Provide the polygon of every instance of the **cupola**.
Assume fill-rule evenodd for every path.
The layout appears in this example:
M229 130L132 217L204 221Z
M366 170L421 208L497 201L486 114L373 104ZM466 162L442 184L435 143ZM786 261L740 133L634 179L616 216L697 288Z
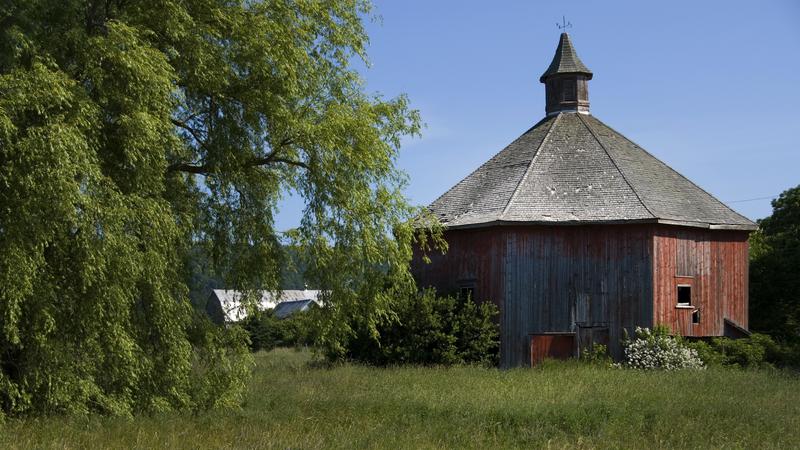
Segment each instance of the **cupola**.
M550 65L540 78L540 82L545 83L546 95L546 111L548 115L566 111L589 114L588 81L592 79L593 74L580 60L567 33L562 33L556 52Z

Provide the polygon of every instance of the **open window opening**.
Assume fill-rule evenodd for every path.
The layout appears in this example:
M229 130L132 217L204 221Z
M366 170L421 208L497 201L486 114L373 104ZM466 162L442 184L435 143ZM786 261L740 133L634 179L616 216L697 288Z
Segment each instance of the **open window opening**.
M677 285L677 306L691 306L692 304L691 286L687 285Z
M699 324L700 322L701 315L699 310L694 310L692 314L692 323L695 324Z
M474 301L475 301L475 286L473 285L470 285L466 286L462 286L460 289L460 294L461 298L465 300L469 298L470 299Z

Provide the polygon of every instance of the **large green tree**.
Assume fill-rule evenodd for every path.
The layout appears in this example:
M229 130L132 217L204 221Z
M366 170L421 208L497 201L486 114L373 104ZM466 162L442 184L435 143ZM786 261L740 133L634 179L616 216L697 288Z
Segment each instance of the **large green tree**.
M321 341L335 351L351 332L335 317L359 314L369 326L391 312L392 290L413 286L407 267L415 232L410 220L418 215L401 194L406 178L394 165L402 136L419 132L419 117L403 96L389 100L366 94L351 61L365 56L366 37L362 20L370 15L370 4L357 0L9 0L0 9L0 397L0 408L10 414L98 410L119 413L235 403L244 383L241 340L234 330L213 329L194 316L186 297L192 249L203 248L230 288L277 289L283 262L282 244L292 244L304 254L308 280L329 290L328 314L320 316ZM287 192L295 192L307 202L300 227L282 236L273 226L277 204Z
M800 185L784 192L776 199L772 201L773 211L772 215L759 221L759 230L751 236L750 297L750 327L755 330L768 333L784 340L800 342Z

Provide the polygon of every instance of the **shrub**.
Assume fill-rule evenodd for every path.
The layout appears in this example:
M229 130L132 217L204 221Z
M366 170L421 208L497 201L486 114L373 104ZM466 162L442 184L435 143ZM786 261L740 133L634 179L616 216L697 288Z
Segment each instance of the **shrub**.
M699 340L697 341L685 341L684 345L689 348L693 349L706 366L717 366L724 365L724 356L713 347L709 341Z
M475 363L486 365L499 365L499 327L495 320L500 311L492 302L486 301L479 303L475 302L468 296L465 300L460 298L456 303L456 312L453 330L456 337L457 354L460 362Z
M490 365L498 363L499 339L499 330L495 320L499 309L488 300L479 304L470 299L451 296L439 297L433 289L427 289L399 301L395 310L395 317L387 319L378 325L378 336L371 335L362 328L356 327L356 336L347 344L347 357L354 360L380 365L405 364L450 364L473 363Z
M696 351L706 365L734 366L745 368L752 368L776 365L791 365L791 354L790 347L780 345L767 335L755 333L748 338L734 339L723 337L714 338L708 341L699 341L687 343L688 346Z
M608 353L608 349L606 345L594 343L592 347L581 352L580 356L580 360L589 364L602 365L606 365L610 364L612 360Z
M253 357L247 352L245 331L239 327L224 328L213 324L205 319L194 327L191 338L197 349L194 353L192 371L194 376L190 379L193 409L198 411L215 408L235 408L243 402L246 389L254 363Z
M309 344L309 340L304 313L298 313L284 319L278 319L271 309L251 315L242 321L241 325L248 334L250 341L250 348L253 352L261 350L269 351L277 347L289 347Z
M772 348L776 344L767 335L755 334L748 338L742 339L716 338L712 340L713 345L724 356L724 364L729 365L734 365L742 367L758 367L765 364L768 347Z
M697 351L684 345L681 340L670 335L668 329L662 326L658 326L651 330L647 328L636 327L636 339L626 341L624 350L625 358L623 366L638 369L662 369L666 370L683 369L702 369L704 365Z

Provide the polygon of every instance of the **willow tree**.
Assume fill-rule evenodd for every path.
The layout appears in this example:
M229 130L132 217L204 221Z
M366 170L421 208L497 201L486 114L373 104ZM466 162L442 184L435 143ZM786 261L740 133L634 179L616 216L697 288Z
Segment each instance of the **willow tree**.
M416 234L410 223L417 214L401 193L406 178L394 165L402 136L419 132L419 118L403 96L389 100L366 94L351 61L365 56L366 37L362 22L371 6L363 0L136 0L10 0L0 12L0 324L0 406L7 413L107 411L115 414L236 403L247 374L241 334L207 326L195 315L187 300L188 259L194 247L205 245L229 287L241 289L278 289L284 242L298 246L310 264L307 276L330 293L321 341L333 349L350 333L335 316L358 314L368 326L391 311L392 291L412 286L407 264ZM288 191L306 200L300 227L282 236L274 227L275 208Z

